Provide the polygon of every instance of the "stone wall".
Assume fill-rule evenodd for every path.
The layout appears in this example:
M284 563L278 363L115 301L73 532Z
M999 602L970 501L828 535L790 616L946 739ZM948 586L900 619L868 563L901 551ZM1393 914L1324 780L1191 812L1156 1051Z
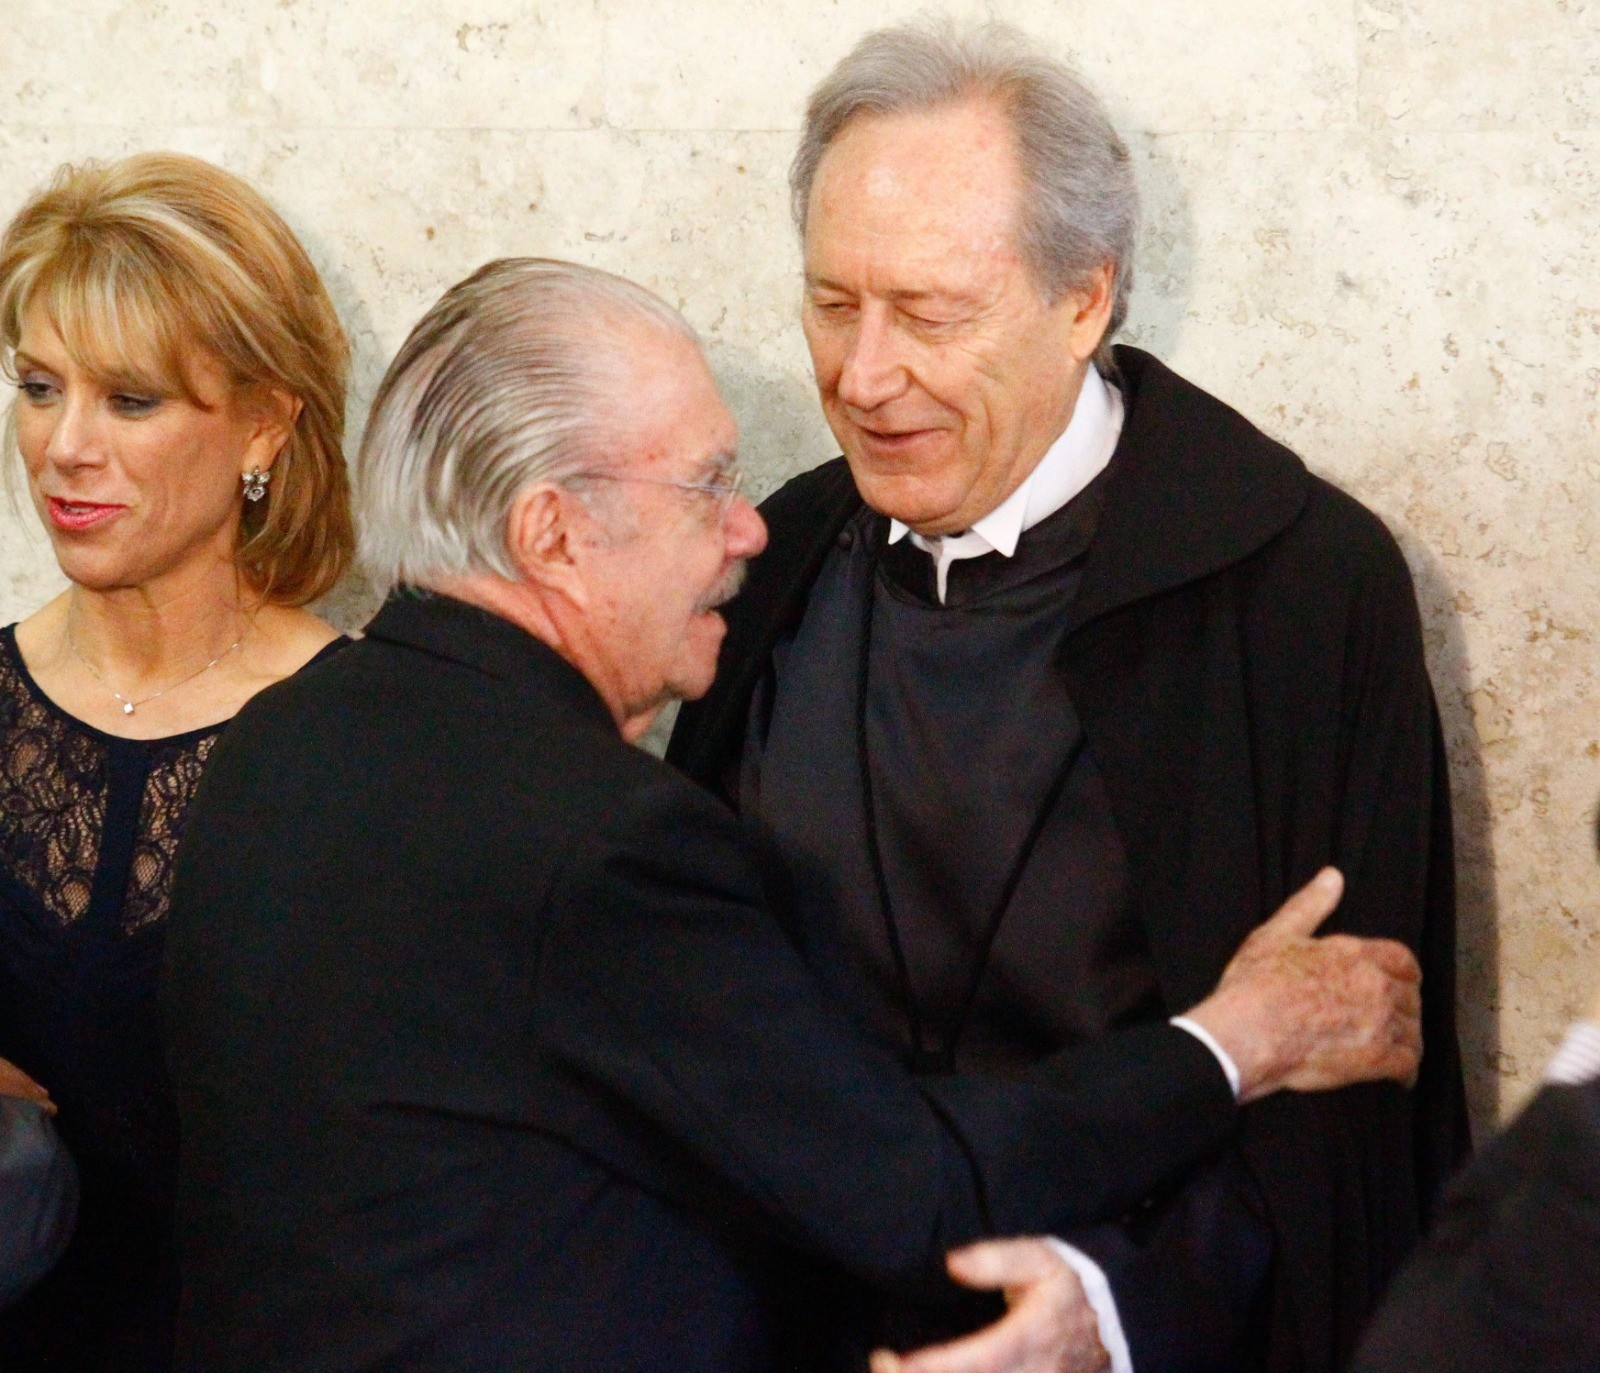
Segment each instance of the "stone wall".
M1520 1100L1597 974L1600 891L1593 837L1600 768L1596 665L1600 367L1600 8L1573 0L1165 0L1021 0L986 7L1045 38L1097 83L1136 151L1149 212L1128 336L1225 398L1383 514L1415 570L1455 775L1462 893L1462 991L1468 1070L1480 1120ZM569 256L633 276L681 306L704 335L743 432L758 495L834 451L814 403L797 322L797 256L786 217L784 175L804 92L865 30L918 8L895 0L370 0L7 0L0 36L0 217L64 160L170 146L215 159L262 186L307 241L356 343L354 426L392 350L439 291L487 258L514 253ZM0 503L0 615L24 614L60 584L31 515ZM371 599L356 585L334 598L333 617L358 623Z

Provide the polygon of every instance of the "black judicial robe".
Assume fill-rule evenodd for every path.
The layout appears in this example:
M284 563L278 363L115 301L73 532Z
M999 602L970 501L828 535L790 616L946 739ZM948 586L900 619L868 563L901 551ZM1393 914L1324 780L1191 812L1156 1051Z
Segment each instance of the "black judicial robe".
M1346 873L1347 897L1327 928L1399 939L1416 951L1425 972L1425 1058L1415 1091L1381 1083L1320 1095L1280 1094L1244 1110L1239 1146L1267 1204L1277 1251L1271 1296L1270 1368L1329 1373L1347 1359L1374 1304L1413 1245L1468 1138L1454 1021L1454 878L1447 770L1409 573L1394 540L1375 517L1237 414L1137 349L1116 349L1127 412L1098 530L1066 622L1060 665L1107 789L1128 857L1131 905L1145 928L1166 1005L1184 1009L1205 997L1247 932L1325 863ZM732 801L750 702L779 639L798 624L825 556L863 504L842 458L795 479L763 505L771 540L733 605L717 680L705 700L684 706L667 758Z
M886 548L889 520L865 508L845 529L814 583L797 636L780 640L752 709L741 764L738 810L774 838L789 877L782 906L800 947L817 951L812 967L873 1039L927 1073L1010 1074L1055 1051L1167 1016L1142 925L1127 905L1127 859L1104 787L1057 666L1065 606L1073 599L1096 530L1108 473L1024 535L1010 558L995 554L955 563L941 601L932 558L907 539ZM1273 1246L1258 1192L1233 1149L1125 1222L1062 1236L1099 1263L1112 1285L1137 1373L1235 1373L1257 1368L1266 1330L1262 1302ZM1005 1306L998 1296L936 1311L902 1302L838 1322L862 1347L919 1348L998 1320ZM816 1309L815 1282L795 1285L797 1303ZM861 759L871 760L871 822ZM870 855L877 838L882 882Z

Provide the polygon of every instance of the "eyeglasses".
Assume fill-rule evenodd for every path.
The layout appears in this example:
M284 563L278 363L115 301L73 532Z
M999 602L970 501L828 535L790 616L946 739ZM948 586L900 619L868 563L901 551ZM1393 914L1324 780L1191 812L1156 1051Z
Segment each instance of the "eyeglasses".
M744 470L735 468L731 473L706 482L688 482L611 473L589 472L581 474L585 479L660 486L698 493L715 498L718 522L725 521L732 504L742 489L745 477Z

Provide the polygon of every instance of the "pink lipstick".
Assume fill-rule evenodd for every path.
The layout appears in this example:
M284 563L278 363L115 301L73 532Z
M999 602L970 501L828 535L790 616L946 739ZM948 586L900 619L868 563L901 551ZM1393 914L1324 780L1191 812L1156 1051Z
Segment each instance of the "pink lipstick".
M103 524L127 508L123 505L61 500L55 497L48 497L48 507L51 521L57 528L70 532L80 532Z

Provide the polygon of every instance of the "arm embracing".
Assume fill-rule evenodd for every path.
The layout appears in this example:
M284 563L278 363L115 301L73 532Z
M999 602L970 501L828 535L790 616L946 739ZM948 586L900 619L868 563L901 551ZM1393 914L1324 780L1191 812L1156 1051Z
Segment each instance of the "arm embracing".
M679 778L647 785L572 859L555 895L539 974L539 1037L553 1055L608 1099L643 1118L782 1237L886 1286L942 1280L944 1251L990 1232L1044 1229L1113 1215L1217 1146L1231 1127L1234 1108L1222 1073L1206 1049L1182 1030L1155 1026L1072 1052L1021 1082L952 1078L915 1082L887 1050L869 1043L823 994L763 901L760 873L733 816ZM1131 1169L1129 1129L1159 1118L1167 1123ZM1126 1088L1139 1102L1131 1117L1116 1106Z

